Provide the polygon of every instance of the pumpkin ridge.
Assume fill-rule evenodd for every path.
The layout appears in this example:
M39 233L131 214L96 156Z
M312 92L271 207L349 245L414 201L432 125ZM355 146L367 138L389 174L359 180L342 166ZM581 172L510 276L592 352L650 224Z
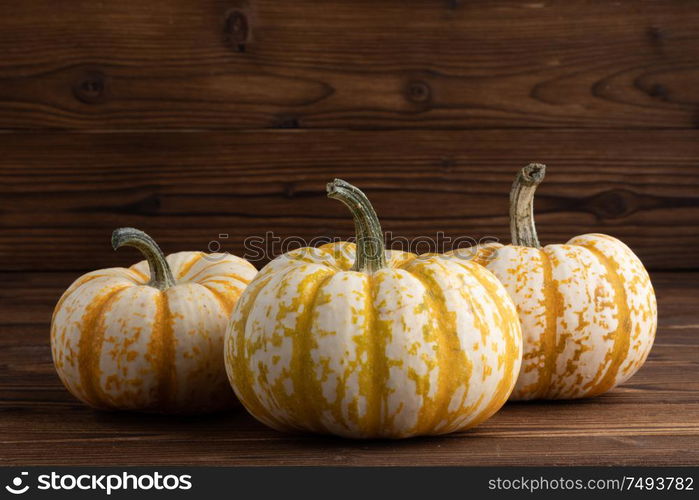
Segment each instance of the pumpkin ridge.
M546 326L542 338L544 353L544 365L540 373L540 381L536 389L533 393L532 398L550 397L551 381L557 365L558 351L556 348L557 342L557 327L559 318L562 311L562 306L563 298L553 279L553 266L550 258L545 249L540 249L540 254L542 259L543 273L543 292L545 304L546 318Z
M379 403L381 414L381 424L376 435L391 438L398 438L415 434L425 409L425 401L420 407L420 412L415 415L415 420L409 428L396 422L405 418L405 407L413 404L418 397L424 397L425 384L413 366L409 366L409 360L401 357L396 351L409 351L409 345L413 345L418 350L417 343L408 344L411 332L406 318L412 310L407 303L414 295L407 296L403 287L406 279L415 279L407 270L385 267L370 276L373 282L372 301L376 316L373 340L375 352L378 361L376 370L377 390L380 394ZM391 373L395 369L400 377L415 384L415 392L409 395L401 394L405 386L393 384Z
M90 405L99 408L110 407L105 402L105 397L100 384L100 360L106 325L104 315L108 309L118 296L120 292L129 287L129 285L112 287L108 292L95 298L85 307L85 311L80 320L80 337L78 343L78 367L80 376L81 390L83 396Z
M633 276L629 281L623 281L624 290L628 289L627 296L645 292L645 303L629 307L631 323L636 322L636 326L629 329L630 337L629 355L627 355L627 364L622 366L622 375L620 383L626 380L640 368L647 358L654 342L657 326L657 303L652 283L646 269L630 248L623 242L609 235L598 233L591 233L577 236L570 241L579 244L577 240L581 239L586 242L588 246L593 245L597 249L597 240L619 248L624 258L631 259L630 263ZM636 344L642 346L643 342L642 333L647 333L648 340L640 356L635 356L631 353L631 349L636 350ZM650 320L650 330L646 331L642 330L639 323ZM618 261L609 257L614 263Z
M444 293L441 287L424 267L427 261L423 259L416 258L409 261L405 267L425 288L425 302L428 308L433 313L428 316L434 320L433 324L438 343L437 355L440 368L438 374L438 388L432 406L424 401L422 413L428 413L420 416L416 433L440 434L446 432L451 432L451 427L458 418L463 403L468 395L473 366L459 338L455 314L446 308ZM460 401L462 401L454 411L450 411L449 407L454 394L460 385L466 386ZM434 263L443 268L439 259L430 259ZM457 358L456 351L463 357L463 366ZM437 422L441 417L443 424Z
M372 339L375 354L379 362L374 369L376 374L380 426L379 427L379 437L390 437L395 419L395 414L390 413L389 403L391 391L387 384L390 377L391 360L386 353L389 342L393 337L390 320L382 319L381 308L386 305L385 299L379 300L382 292L382 284L385 275L368 273L370 279L372 307L375 315Z
M345 270L349 270L352 264L351 262L347 262L347 268L345 269L344 264L340 261L346 261L347 257L346 252L349 247L351 253L354 253L354 244L346 241L336 241L323 244L314 248L333 258L333 266Z
M554 244L545 246L542 250L546 255L551 271L551 280L548 286L550 292L553 297L554 309L556 313L555 330L553 337L554 354L552 364L552 376L549 384L548 389L543 397L547 399L562 399L561 394L564 390L564 380L558 374L558 363L560 356L566 351L566 346L569 341L570 334L567 330L569 327L565 316L567 309L567 305L566 298L560 289L561 281L554 278L554 273L556 266L560 265L562 261L556 254L556 249L561 249L566 246L562 244ZM555 381L553 374L557 375Z
M206 265L201 269L199 270L192 276L186 278L187 283L188 282L196 282L197 278L201 275L207 271L208 271L212 268L222 263L220 262L213 262ZM177 278L179 279L183 279L185 278L184 274L182 274Z
M268 381L267 372L261 369L262 362L258 360L258 368L260 372L257 376L256 383L260 385L261 392L273 401L273 405L277 407L295 408L294 404L296 400L288 397L283 389L280 391L275 391L275 387ZM280 303L285 281L294 271L298 272L300 267L307 266L307 262L299 261L291 264L290 266L279 273L272 273L268 282L263 286L261 291L265 290L269 287L273 293L275 305ZM257 352L256 347L266 342L274 343L274 333L273 332L270 339L264 336L255 336L251 344L246 337L245 345L253 353ZM273 418L276 423L277 428L285 430L294 430L298 431L303 429L294 426L287 421L292 420L287 413L283 417L275 416ZM245 331L246 333L249 325L253 322L256 300L252 308L249 312L248 319L245 325ZM292 346L290 366L293 366L293 361L294 351ZM274 284L277 288L275 293L271 284ZM278 402L279 395L282 395L283 400ZM269 312L265 312L265 317L269 316ZM289 377L293 387L293 378ZM251 392L256 392L253 388ZM243 336L247 337L247 333ZM255 387L254 383L251 387Z
M618 264L592 245L578 245L595 256L605 269L605 277L614 290L614 302L617 309L617 327L614 333L614 341L611 352L606 353L605 358L610 358L609 367L599 381L592 380L584 388L590 387L585 396L594 396L606 392L615 385L615 381L623 362L627 356L631 344L630 339L630 312L627 300L626 290L618 273Z
M225 312L229 317L233 309L240 296L241 291L235 297L231 294L232 301L225 295L219 291L206 285L202 283L192 283L192 284L202 288L210 293L219 304Z
M311 346L314 341L311 327L315 317L316 306L321 297L320 290L337 274L329 270L328 274L316 280L316 275L324 271L319 269L304 277L298 287L300 293L307 279L311 288L309 292L308 301L304 304L304 310L296 320L292 351L292 373L299 375L292 377L294 386L293 397L300 393L300 400L297 405L305 415L305 420L310 428L316 432L330 432L322 422L320 407L327 402L320 393L320 398L313 397L318 395L314 387L320 383L312 369ZM344 386L340 383L337 388L341 393L337 395L335 408L330 408L334 415L337 411L336 421L341 424L341 413L340 409Z
M150 279L148 275L145 274L139 270L134 267L138 264L133 265L127 269L137 275L137 277L141 279L142 281L141 283L137 283L137 284L142 285L148 284L147 283L149 279Z
M516 339L517 329L521 330L518 316L514 307L509 307L498 294L497 279L493 276L493 281L486 278L485 273L491 273L484 267L474 264L471 270L474 277L478 282L488 293L498 312L498 325L505 338L507 354L505 358L504 374L498 383L495 391L490 400L489 404L470 422L469 426L474 426L488 419L504 405L515 386L516 380L512 380L517 376L518 370L514 370L517 361L512 351L516 350L517 343ZM508 292L504 291L506 297L509 298ZM520 367L522 350L520 348Z
M158 375L156 404L158 408L168 409L172 403L176 406L176 395L172 392L177 388L176 377L175 340L173 328L173 320L169 305L169 299L166 291L157 295L157 308L148 349L154 369Z
M183 265L180 266L177 273L177 279L179 280L184 278L184 277L197 262L201 260L204 256L204 252L196 252L194 256Z
M257 297L274 276L274 273L263 277L255 284L256 288L247 288L236 305L233 315L239 317L232 320L228 327L226 335L226 368L229 380L233 381L233 385L236 395L247 409L268 425L274 428L279 428L277 422L261 403L252 388L253 375L249 369L246 335L251 311L256 301Z
M304 391L313 403L313 410L318 422L316 432L349 434L356 432L364 434L376 422L371 412L359 415L359 404L362 397L367 401L372 398L373 385L369 361L371 357L371 325L366 321L359 325L357 315L366 315L373 305L367 300L367 288L368 278L367 274L351 271L334 272L321 279L310 307L312 311L307 344L303 346L305 357L303 361L309 370ZM334 329L328 329L327 320L334 319L335 303L341 304L345 311L353 310L349 318L349 323L341 323ZM351 401L346 390L347 380L356 376L357 385ZM332 356L340 350L344 350L340 356ZM348 358L354 348L354 359ZM360 360L364 353L366 362ZM361 286L356 280L361 280Z
M393 269L404 269L411 264L419 256L411 252L403 251L399 253L395 251L387 251L387 267Z
M65 301L71 296L81 287L89 282L99 278L108 277L107 275L103 274L93 274L89 273L82 276L75 281L62 295L54 308L52 315L52 324L56 314L62 306Z
M495 242L487 243L483 245L479 245L476 250L475 255L470 259L478 264L486 267L490 261L494 259L497 254L497 251L505 245ZM455 255L459 255L456 252Z
M385 387L388 374L388 368L385 362L385 356L381 349L385 350L385 344L380 345L378 335L379 324L376 306L376 301L378 288L373 274L364 274L364 293L366 304L366 317L369 347L367 351L367 365L374 368L373 373L369 373L370 382L367 391L367 417L368 427L367 432L371 435L378 435L382 426L382 413L385 406L385 399L383 387Z
M284 416L276 419L283 429L305 430L306 426L296 424L296 422L312 420L317 423L304 390L308 374L303 362L303 352L302 347L310 334L310 324L312 311L310 307L316 293L321 274L333 274L332 270L324 266L301 261L301 262L273 275L267 286L275 285L274 300L274 307L264 313L267 318L271 312L275 314L274 319L280 331L272 333L271 338L255 337L256 341L274 342L274 337L291 339L291 351L287 367L275 381L269 381L265 372L261 384L261 390L274 400L274 406L288 410ZM290 313L296 313L303 307L302 312L296 315L293 326L286 326L283 319ZM284 294L295 285L295 291L287 303L282 301ZM292 384L288 395L285 382ZM294 285L292 278L301 276L298 282ZM309 272L308 267L315 268Z

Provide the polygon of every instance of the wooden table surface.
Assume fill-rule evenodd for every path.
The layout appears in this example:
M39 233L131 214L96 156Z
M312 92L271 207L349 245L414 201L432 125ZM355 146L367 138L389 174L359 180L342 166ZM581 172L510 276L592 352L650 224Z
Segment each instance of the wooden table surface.
M242 411L203 417L174 417L93 411L76 401L62 386L52 367L49 344L49 324L52 308L61 291L77 276L67 272L18 273L8 272L0 274L0 465L413 465L699 465L699 273L665 272L651 273L659 300L660 325L656 341L647 363L628 383L601 397L583 401L563 402L510 403L485 424L464 433L399 441L355 441L325 437L284 435L268 429Z

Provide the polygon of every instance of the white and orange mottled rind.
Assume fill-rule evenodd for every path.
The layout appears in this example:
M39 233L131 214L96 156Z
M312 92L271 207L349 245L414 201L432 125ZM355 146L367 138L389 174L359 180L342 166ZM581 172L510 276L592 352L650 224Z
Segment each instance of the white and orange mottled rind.
M143 261L129 268L111 268L91 272L77 279L62 296L54 311L51 328L52 355L58 374L69 391L87 404L96 408L188 413L211 411L235 404L235 398L227 381L222 356L224 334L231 311L242 291L256 273L254 266L244 260L229 254L206 254L199 252L179 252L166 257L177 283L163 292L147 284L150 278L147 262Z
M226 336L225 357L229 379L243 405L260 421L278 430L329 433L353 438L404 437L426 434L442 434L466 429L490 417L507 399L515 383L521 360L521 333L515 309L504 288L490 272L473 262L452 262L435 255L420 256L401 252L388 252L388 266L373 273L351 271L355 247L350 243L335 243L316 248L298 249L275 259L260 272L239 299Z
M515 303L521 320L524 344L524 354L521 372L511 399L565 399L589 397L603 393L626 381L640 368L649 354L655 335L657 323L657 308L655 296L648 274L640 261L626 245L613 237L601 234L587 234L575 237L565 244L549 245L540 249L510 245L490 244L479 247L475 261L486 266L504 285Z

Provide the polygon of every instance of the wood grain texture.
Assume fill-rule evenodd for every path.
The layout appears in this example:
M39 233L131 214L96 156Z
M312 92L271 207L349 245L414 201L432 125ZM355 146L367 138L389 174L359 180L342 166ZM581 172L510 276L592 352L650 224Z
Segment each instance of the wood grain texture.
M467 2L455 0L333 0L320 3L310 0L167 0L107 2L14 0L3 2L0 29L0 128L137 129L162 128L417 128L512 127L691 128L699 126L699 10L693 0L618 0L572 0Z
M209 243L218 241L222 249L251 259L259 267L283 249L269 238L269 255L255 255L242 245L246 237L264 238L268 230L281 238L351 237L354 229L345 207L325 196L325 183L339 176L365 189L397 246L399 237L411 238L412 250L426 252L424 237L493 237L509 242L508 193L517 170L533 159L548 163L548 174L536 197L536 220L542 243L564 242L576 234L601 231L625 240L650 269L699 269L699 131L549 131L509 130L477 131L260 131L256 132L72 134L68 133L0 134L0 259L4 270L86 270L129 264L138 259L137 253L125 249L116 254L109 247L110 232L118 226L135 226L152 234L167 252L216 248ZM454 243L445 241L436 250L450 249ZM285 248L300 244L292 239Z
M197 418L183 418L96 412L80 404L61 386L51 363L49 341L49 321L54 302L73 277L69 272L35 273L0 273L0 423L0 465L8 465L320 465L572 465L696 465L699 461L699 320L694 307L699 299L699 273L652 273L659 300L660 327L656 343L645 366L629 382L603 396L589 400L547 403L509 403L488 422L470 431L441 438L422 438L403 441L356 441L310 436L290 436L266 428L241 411Z

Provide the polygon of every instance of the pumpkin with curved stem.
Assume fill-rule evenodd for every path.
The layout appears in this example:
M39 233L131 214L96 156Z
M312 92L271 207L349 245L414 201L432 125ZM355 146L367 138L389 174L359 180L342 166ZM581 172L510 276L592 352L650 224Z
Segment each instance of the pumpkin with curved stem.
M451 261L436 255L417 256L407 252L385 251L380 225L371 205L359 188L337 179L328 185L328 196L344 203L353 213L358 244L343 242L294 250L271 261L250 284L236 307L226 336L225 359L230 381L243 405L260 421L278 430L329 433L355 438L400 438L423 434L442 434L469 428L490 417L506 400L514 386L521 360L521 331L514 306L497 279L483 267L468 261Z
M587 234L574 237L565 244L554 244L541 247L536 234L533 213L534 191L545 176L545 165L531 164L520 171L511 191L510 209L512 244L504 246L495 242L478 247L474 260L492 271L506 287L516 305L522 322L524 353L521 372L511 399L564 399L588 397L603 393L624 382L639 369L647 357L653 343L657 322L657 309L655 296L648 274L640 261L626 245L617 239L603 234Z
M222 354L224 334L229 316L240 294L256 273L255 267L243 259L227 254L207 254L200 252L179 252L165 257L156 243L147 234L132 228L121 228L113 232L112 247L133 246L143 253L147 259L129 268L109 268L88 273L76 280L61 297L54 311L51 327L51 340L54 363L61 380L70 392L94 408L186 413L211 411L235 405L235 398L227 382Z

